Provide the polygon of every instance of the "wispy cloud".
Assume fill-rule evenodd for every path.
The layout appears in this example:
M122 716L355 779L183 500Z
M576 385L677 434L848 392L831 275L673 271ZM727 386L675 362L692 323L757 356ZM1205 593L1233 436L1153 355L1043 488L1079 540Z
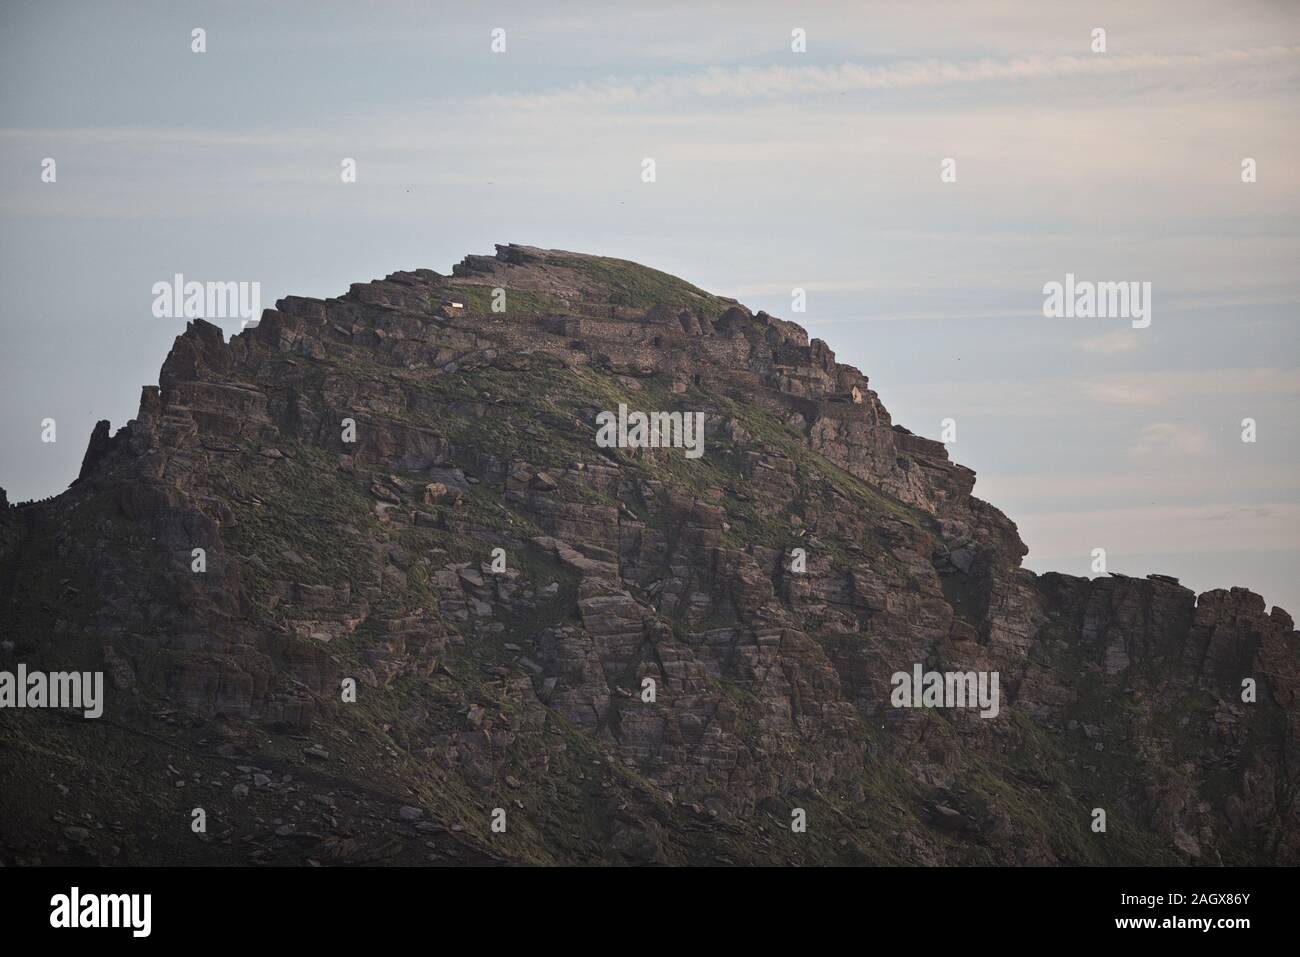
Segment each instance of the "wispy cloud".
M937 381L904 383L890 388L893 397L911 402L926 400L961 408L969 414L1013 416L1017 418L1038 415L1062 415L1061 396L1071 396L1070 410L1089 417L1105 411L1097 406L1112 405L1156 408L1173 405L1180 408L1186 401L1234 397L1278 398L1300 394L1300 369L1227 367L1180 371L1158 370L1085 376L1071 375L992 379L977 381Z
M1165 504L1189 504L1207 499L1219 501L1235 498L1288 498L1300 501L1300 473L1288 464L1262 465L1248 457L1238 461L1222 461L1208 469L1166 468L1162 462L1130 463L1123 469L1109 467L1109 461L1096 463L1091 470L1013 472L986 470L979 472L979 494L1003 507L1018 520L1030 520L1035 510L1050 510L1054 504L1065 502L1100 506L1123 502L1149 501L1155 492Z
M591 84L577 84L547 92L488 96L493 105L528 110L600 106L623 107L635 104L662 104L676 100L700 98L751 99L803 95L863 93L1003 82L1021 82L1084 77L1126 77L1195 79L1216 77L1225 68L1249 67L1253 82L1281 82L1295 75L1300 46L1271 46L1258 48L1221 50L1203 53L1167 54L1134 53L1081 56L1025 56L1008 59L985 58L969 62L923 60L880 66L846 63L836 66L787 67L783 66L713 68L667 77L611 78Z
M1172 403L1195 397L1260 396L1300 395L1300 369L1270 368L1243 369L1233 368L1221 368L1209 370L1179 371L1151 371L1138 373L1109 375L1081 381L1083 394L1102 402L1119 404L1156 405Z
M1129 449L1129 455L1137 460L1148 459L1167 460L1171 458L1193 458L1202 456L1208 452L1210 445L1209 437L1204 430L1197 427L1168 422L1157 422L1143 428Z
M1293 550L1300 539L1300 507L1293 503L1274 503L1244 506L1228 503L1181 507L1153 507L1052 512L1021 516L1020 530L1030 548L1030 557L1033 561L1075 559L1087 556L1092 548L1102 547L1112 554L1264 552Z
M1107 355L1135 353L1140 349L1144 338L1134 334L1132 330L1118 330L1113 332L1081 340L1080 345L1083 350L1088 353Z

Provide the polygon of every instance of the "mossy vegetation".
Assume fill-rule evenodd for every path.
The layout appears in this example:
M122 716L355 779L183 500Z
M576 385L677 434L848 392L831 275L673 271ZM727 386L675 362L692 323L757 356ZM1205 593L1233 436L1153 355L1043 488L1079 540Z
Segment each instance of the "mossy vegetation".
M362 532L374 521L371 504L359 487L339 474L337 460L319 448L299 443L282 443L283 458L269 459L252 447L237 454L216 456L211 460L209 476L211 487L230 503L238 522L225 533L226 547L242 564L241 584L260 614L271 612L269 600L277 580L313 585L349 585L354 591L371 583L360 572L370 566L365 554L366 544Z
M723 313L730 304L679 278L652 268L620 259L592 256L561 256L557 258L557 265L573 269L607 294L608 301L616 305L644 308L660 305L683 308L709 318L715 318Z

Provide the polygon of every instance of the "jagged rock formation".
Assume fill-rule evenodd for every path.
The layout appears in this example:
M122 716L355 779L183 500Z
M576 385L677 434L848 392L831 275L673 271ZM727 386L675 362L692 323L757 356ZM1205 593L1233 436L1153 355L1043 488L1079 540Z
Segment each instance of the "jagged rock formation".
M1026 572L1015 524L973 494L974 472L950 461L943 446L895 426L865 377L799 327L629 262L510 245L462 261L448 278L428 270L397 273L326 301L289 297L229 343L207 322L190 322L125 428L96 427L78 481L57 499L0 510L1 665L104 670L111 680L104 720L89 723L40 712L0 711L0 850L7 863L77 859L131 862L466 862L1297 863L1297 636L1290 616L1242 588L1196 595L1168 577L1086 579ZM595 416L622 403L635 410L704 411L706 455L692 462L678 449L597 448ZM1000 714L892 707L889 676L914 667L1000 673ZM207 811L208 834L191 833L191 808ZM807 811L807 833L790 831L794 807ZM1107 833L1092 832L1093 808L1106 809ZM791 571L791 549L806 551L807 572ZM506 810L506 833L490 830L494 808ZM1245 678L1257 683L1257 701L1241 700Z

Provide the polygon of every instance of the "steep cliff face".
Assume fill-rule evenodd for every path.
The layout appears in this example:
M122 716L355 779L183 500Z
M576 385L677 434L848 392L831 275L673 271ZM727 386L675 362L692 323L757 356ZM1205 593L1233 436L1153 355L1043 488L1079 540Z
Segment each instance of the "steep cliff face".
M105 671L105 718L93 722L40 711L0 710L0 842L7 863L85 857L112 862L462 862L1297 863L1297 636L1290 616L1242 588L1197 595L1162 576L1089 580L1022 570L1023 544L1008 517L972 495L975 473L950 461L943 446L894 426L866 378L799 327L622 260L510 246L459 263L449 278L427 270L395 274L326 301L289 297L230 342L203 320L189 323L124 429L96 428L78 481L57 499L0 510L0 595L6 635L0 666ZM599 446L598 415L626 409L703 414L704 451ZM914 669L999 675L999 709L894 707L890 676ZM193 833L192 810L202 807L209 828Z

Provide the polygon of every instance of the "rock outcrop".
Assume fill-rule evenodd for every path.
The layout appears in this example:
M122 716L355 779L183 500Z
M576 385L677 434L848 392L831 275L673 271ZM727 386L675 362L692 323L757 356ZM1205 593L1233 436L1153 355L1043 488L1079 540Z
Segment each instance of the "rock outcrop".
M1028 573L1014 522L972 494L976 476L935 443L895 425L865 376L797 326L629 262L510 245L460 262L449 278L428 270L396 273L327 301L289 297L228 343L213 324L191 321L125 427L96 426L77 482L58 498L0 510L1 667L103 670L109 689L102 722L72 721L48 712L0 710L0 853L8 864L85 857L124 862L348 862L1297 863L1298 638L1290 616L1242 588L1196 595L1168 577L1087 579ZM1001 704L992 718L973 709L894 707L890 677L914 668L999 675ZM704 451L598 446L596 415L622 405L635 410L704 414ZM190 808L203 805L212 824L199 840L190 831ZM790 828L796 807L807 815L807 831Z

